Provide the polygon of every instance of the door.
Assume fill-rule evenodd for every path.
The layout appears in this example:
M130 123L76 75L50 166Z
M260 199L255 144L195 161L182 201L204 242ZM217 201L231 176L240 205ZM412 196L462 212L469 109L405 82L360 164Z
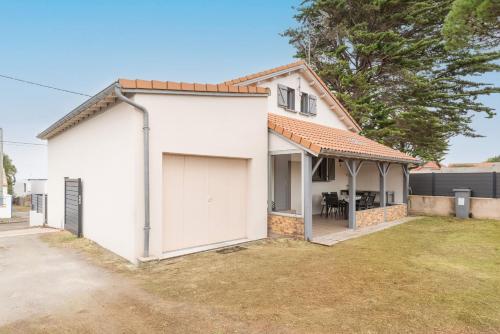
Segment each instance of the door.
M64 193L65 197L64 225L64 229L69 231L79 237L83 236L82 235L82 194L81 179L73 179L65 178L65 189Z
M212 244L246 238L247 184L247 159L242 159L166 154L163 158L163 207L164 211L163 246L164 252Z
M288 212L291 208L291 154L284 154L282 155L274 155L274 203L275 207L274 210L277 211Z

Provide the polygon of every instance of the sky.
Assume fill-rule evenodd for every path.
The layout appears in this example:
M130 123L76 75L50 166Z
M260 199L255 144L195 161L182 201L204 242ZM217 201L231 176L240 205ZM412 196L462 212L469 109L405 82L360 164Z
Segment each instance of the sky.
M0 0L0 74L21 78L91 95L95 94L118 78L134 78L194 82L218 82L267 69L294 61L294 49L280 33L295 24L293 7L300 4L301 0L254 0L236 1L232 0L148 1L56 1ZM51 90L0 78L0 127L4 128L4 141L42 143L36 135L84 101L85 97ZM482 161L491 156L500 154L500 118L488 119L476 116L473 125L484 138L475 139L458 137L453 139L445 163ZM13 160L18 169L17 179L47 177L47 146L4 143L4 150ZM500 105L500 95L481 98L484 102L498 110ZM493 74L486 77L487 81L500 83L500 78Z

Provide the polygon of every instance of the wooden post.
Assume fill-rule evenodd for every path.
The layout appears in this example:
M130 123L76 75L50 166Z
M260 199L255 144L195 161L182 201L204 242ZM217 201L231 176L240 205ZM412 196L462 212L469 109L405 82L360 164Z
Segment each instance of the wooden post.
M380 195L379 193L380 199L380 207L386 207L387 203L386 184L386 176L387 176L390 165L389 163L383 162L378 162L377 165L379 172L379 187Z
M305 240L310 241L313 235L312 216L312 162L312 158L310 154L304 152L302 161L303 179L303 201L304 229L304 234Z
M356 160L346 160L346 166L349 173L349 202L348 209L349 229L356 229L356 183L357 175L362 165L362 161Z
M409 169L407 164L403 165L402 164L403 178L403 203L404 203L408 205L409 187Z

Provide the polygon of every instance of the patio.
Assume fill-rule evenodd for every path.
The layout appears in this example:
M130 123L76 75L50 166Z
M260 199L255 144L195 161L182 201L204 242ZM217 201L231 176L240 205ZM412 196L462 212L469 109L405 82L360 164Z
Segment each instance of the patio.
M349 132L274 115L269 117L269 151L268 228L269 232L287 235L311 241L315 238L349 229L353 230L383 223L405 217L407 213L409 165L415 164L417 160L404 154ZM334 217L323 218L319 215L325 208L325 194L330 194L342 202L344 210ZM348 144L350 152L339 148L340 143ZM329 203L329 207L336 207L334 203Z

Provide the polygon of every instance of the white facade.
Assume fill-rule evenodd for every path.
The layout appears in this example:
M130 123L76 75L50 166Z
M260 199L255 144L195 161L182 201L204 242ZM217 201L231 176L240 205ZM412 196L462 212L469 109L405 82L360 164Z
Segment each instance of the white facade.
M0 191L2 191L2 203L0 203L0 218L11 218L12 216L12 196L8 194L7 187L8 186L2 186L4 187L0 187Z
M302 120L340 129L347 130L347 125L339 119L339 117L326 101L328 96L323 96L323 92L320 85L317 83L313 86L310 85L311 79L307 78L304 71L296 71L287 75L269 78L267 81L259 82L259 86L270 88L271 93L267 101L267 108L268 112L288 117ZM292 88L295 92L295 110L289 110L278 106L277 88L279 84ZM317 97L317 114L313 116L301 113L300 110L301 93L310 94Z
M268 112L349 131L358 131L335 99L331 97L305 68L255 81L259 86L270 88L270 95L229 94L148 90L144 87L130 92L130 99L148 110L150 128L149 161L150 201L150 234L149 253L151 257L164 258L267 237L268 194L274 196L274 179L271 155L289 154L289 167L290 215L304 216L304 149L290 141L268 131ZM48 226L64 229L64 177L80 178L82 183L83 236L133 262L143 255L144 243L144 183L142 114L130 105L120 101L93 116L87 109L89 117L48 139L49 182ZM321 192L339 191L348 188L347 173L344 165L337 158L334 181L312 183L313 215L321 210ZM368 163L360 169L358 190L375 191L379 190L376 164ZM395 202L402 202L402 180L401 167L395 165L389 173L386 190L395 192ZM277 88L279 84L294 89L296 107L292 111L278 106ZM300 113L301 92L316 97L316 115Z
M129 260L135 262L142 254L143 244L144 208L142 142L142 114L126 103L118 103L104 112L83 122L77 126L49 139L48 144L49 178L48 225L59 228L64 228L64 177L82 178L83 235ZM150 114L150 207L151 211L150 256L163 257L164 214L163 160L166 153L200 156L247 159L247 202L245 239L252 240L267 237L266 217L267 197L267 118L265 97L198 96L185 95L136 94L134 100L147 108Z

